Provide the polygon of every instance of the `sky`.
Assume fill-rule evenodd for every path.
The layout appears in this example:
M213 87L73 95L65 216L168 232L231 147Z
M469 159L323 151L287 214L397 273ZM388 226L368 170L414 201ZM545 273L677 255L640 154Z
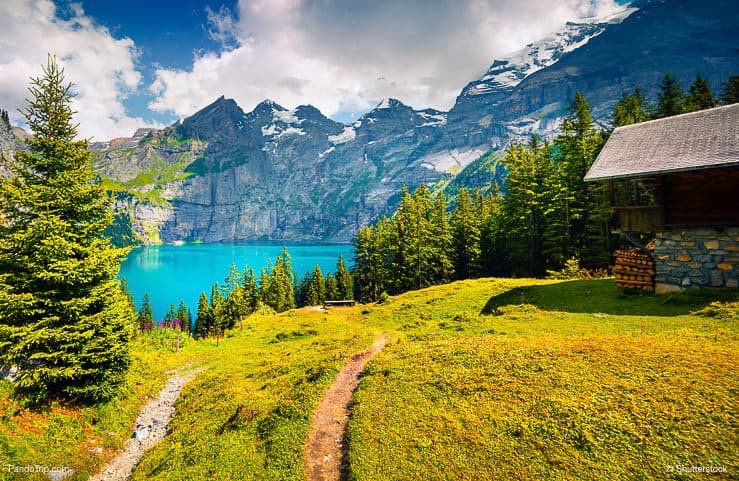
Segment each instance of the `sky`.
M130 136L139 127L162 127L192 114L223 95L234 99L247 112L267 98L289 108L311 103L332 119L349 123L377 105L383 98L394 97L413 107L448 110L463 87L486 71L492 61L560 29L567 21L606 16L619 8L616 0L292 0L0 0L0 108L9 111L13 124L24 125L19 110L25 105L29 78L38 77L49 53L56 55L69 81L74 83L76 119L80 136L100 140Z

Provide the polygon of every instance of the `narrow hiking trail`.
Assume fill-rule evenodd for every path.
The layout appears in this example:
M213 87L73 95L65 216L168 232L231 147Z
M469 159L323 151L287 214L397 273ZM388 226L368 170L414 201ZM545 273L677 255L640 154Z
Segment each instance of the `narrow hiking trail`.
M346 458L347 453L346 432L350 414L350 409L352 397L358 386L359 380L366 364L372 357L383 349L387 341L386 336L379 336L371 348L354 356L341 370L333 383L326 393L320 405L313 415L311 432L308 437L305 456L307 481L339 481L346 478L348 465Z
M174 404L179 397L185 384L194 378L203 369L185 370L180 369L173 374L157 397L144 406L136 419L132 436L126 443L124 451L119 454L96 474L90 477L88 481L125 481L129 479L144 453L168 433L168 424L175 412Z

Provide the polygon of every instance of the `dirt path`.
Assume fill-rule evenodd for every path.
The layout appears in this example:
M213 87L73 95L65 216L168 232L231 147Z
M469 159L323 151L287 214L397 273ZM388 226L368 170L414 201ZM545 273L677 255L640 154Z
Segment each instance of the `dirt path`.
M357 387L365 365L370 359L384 347L387 340L384 336L379 336L371 348L364 352L353 356L351 360L342 368L333 384L326 393L320 405L313 415L312 426L306 447L306 473L309 481L340 481L346 479L348 465L346 457L346 431L350 413L350 405L353 394Z
M169 432L168 424L175 412L174 404L179 397L184 385L195 377L202 370L178 370L169 379L157 398L146 404L140 412L136 420L133 435L126 443L125 450L87 481L123 481L128 480L142 457L144 452L158 442Z

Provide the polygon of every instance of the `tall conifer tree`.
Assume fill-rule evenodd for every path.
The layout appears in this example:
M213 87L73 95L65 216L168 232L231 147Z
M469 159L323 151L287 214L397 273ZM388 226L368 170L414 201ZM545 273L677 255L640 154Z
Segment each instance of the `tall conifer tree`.
M340 299L345 300L353 299L354 294L353 291L353 279L351 273L346 268L344 261L343 256L339 255L336 265L336 270L335 275L337 283L337 288ZM324 300L322 297L320 301ZM323 279L321 279L322 283ZM325 284L324 289L325 291Z
M721 102L726 105L737 103L739 102L739 74L732 74L727 81L722 83Z
M480 226L479 219L475 211L472 198L466 188L462 188L457 195L457 202L452 212L450 222L450 228L452 236L452 257L457 279L466 279L475 277L479 274L480 250Z
M114 248L102 234L113 218L110 200L93 175L87 140L75 140L77 133L72 117L72 85L65 82L63 71L50 55L41 77L31 79L30 99L23 115L34 135L25 140L27 149L18 150L15 163L11 165L12 177L0 180L0 324L0 363L20 367L16 387L38 401L57 396L97 401L113 397L123 382L130 363L129 341L135 331L134 314L116 277L126 250Z
M690 86L688 95L686 101L686 109L689 111L698 111L714 107L718 104L715 96L711 90L707 80L703 76L698 75L695 80Z
M685 112L685 97L680 83L670 74L666 74L662 82L659 87L658 96L658 103L655 112L655 118L662 118L677 115Z

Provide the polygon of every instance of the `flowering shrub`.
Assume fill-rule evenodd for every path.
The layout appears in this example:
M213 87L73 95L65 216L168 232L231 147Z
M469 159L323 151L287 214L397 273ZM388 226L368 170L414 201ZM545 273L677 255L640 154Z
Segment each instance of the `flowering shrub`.
M190 343L191 337L189 332L180 319L165 319L159 323L147 322L141 328L141 333L143 334L140 338L144 344L166 349L176 350L179 344L180 349Z

